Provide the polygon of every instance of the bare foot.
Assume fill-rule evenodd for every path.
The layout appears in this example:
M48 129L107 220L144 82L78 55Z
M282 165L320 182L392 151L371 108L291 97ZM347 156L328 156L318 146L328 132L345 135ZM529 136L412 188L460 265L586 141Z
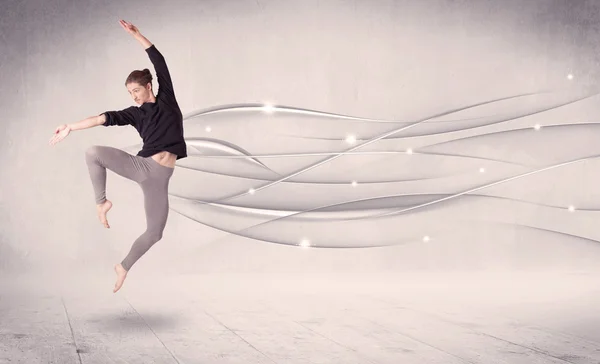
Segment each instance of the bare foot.
M114 288L113 293L116 293L122 286L127 275L127 272L120 263L114 266L117 276L117 280Z
M111 201L107 200L104 203L97 205L97 211L100 222L106 227L104 228L110 228L110 227L107 220L107 216L106 216L109 210L111 209L112 205Z

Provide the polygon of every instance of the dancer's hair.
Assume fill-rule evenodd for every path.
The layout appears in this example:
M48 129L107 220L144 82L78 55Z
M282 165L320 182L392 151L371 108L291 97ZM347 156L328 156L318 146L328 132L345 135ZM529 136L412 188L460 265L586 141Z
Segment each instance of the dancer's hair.
M153 79L152 74L151 74L149 69L145 68L147 69L139 70L135 70L130 73L125 82L125 86L126 85L130 83L137 83L145 87L147 83L151 83L152 79Z

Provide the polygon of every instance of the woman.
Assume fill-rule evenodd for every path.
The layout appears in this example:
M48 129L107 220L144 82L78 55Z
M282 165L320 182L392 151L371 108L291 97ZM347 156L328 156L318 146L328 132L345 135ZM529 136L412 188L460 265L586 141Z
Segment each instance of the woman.
M119 126L130 125L136 128L143 141L143 148L134 156L116 148L101 146L92 146L86 152L86 160L93 187L99 220L106 228L110 227L107 218L107 214L113 204L106 198L106 169L138 183L142 187L146 215L147 229L134 243L130 251L120 264L115 265L117 279L113 292L117 292L121 288L128 272L136 261L161 239L166 223L169 209L168 192L169 181L173 173L176 160L187 157L186 147L183 130L183 118L174 93L171 77L164 58L154 45L145 38L134 25L122 20L120 24L125 30L141 43L148 55L155 69L159 87L155 97L152 87L152 75L148 69L132 71L126 80L125 85L132 98L139 106L134 106L118 111L107 111L97 116L90 117L73 124L58 126L50 142L51 146L65 138L72 131L85 129L101 125L106 126Z

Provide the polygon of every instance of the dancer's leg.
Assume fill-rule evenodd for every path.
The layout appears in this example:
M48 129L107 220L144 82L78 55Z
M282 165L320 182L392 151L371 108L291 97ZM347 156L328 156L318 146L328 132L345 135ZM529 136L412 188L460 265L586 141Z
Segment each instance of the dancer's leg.
M134 156L119 149L105 146L92 146L86 150L86 161L94 191L98 214L100 220L107 228L109 227L106 214L113 204L106 198L106 182L107 174L106 170L108 169L123 177L140 183L145 179L150 168L150 165L146 159Z
M88 168L95 194L96 204L102 204L106 199L106 170L108 169L125 178L141 183L146 177L149 167L144 158L134 156L117 148L102 146L92 146L86 150L86 160Z
M167 220L169 211L168 188L169 180L172 169L167 167L161 166L160 172L160 176L148 179L141 184L144 195L144 202L146 217L147 228L145 232L138 237L126 258L122 261L122 265L126 270L130 270L134 263L144 254L157 242L162 238L163 233Z
M150 159L151 170L147 179L140 183L143 191L147 228L145 232L138 237L132 246L128 254L118 266L114 267L118 277L115 287L115 293L122 285L127 273L136 262L157 242L161 240L168 216L169 210L168 187L174 168L165 167Z

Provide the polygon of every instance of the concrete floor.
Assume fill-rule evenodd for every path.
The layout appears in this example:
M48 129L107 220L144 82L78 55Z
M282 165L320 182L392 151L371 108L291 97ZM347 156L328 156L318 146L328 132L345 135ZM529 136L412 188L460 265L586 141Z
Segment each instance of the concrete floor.
M46 277L31 275L16 277L4 276L0 282L0 363L90 363L362 363L512 363L595 363L600 363L600 293L597 288L600 274L568 272L506 273L422 273L357 275L200 275L153 277L130 274L121 292L112 295L112 275L107 274L57 278L50 282Z

